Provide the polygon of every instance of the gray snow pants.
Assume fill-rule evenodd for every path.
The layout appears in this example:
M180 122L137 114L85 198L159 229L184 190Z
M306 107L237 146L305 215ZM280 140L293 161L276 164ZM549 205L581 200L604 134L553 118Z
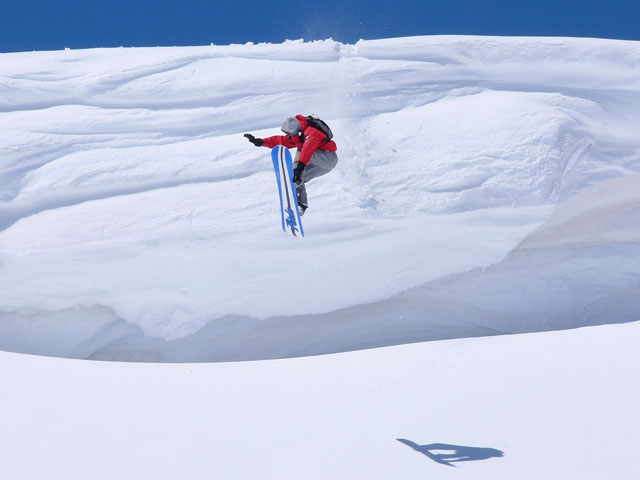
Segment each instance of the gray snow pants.
M307 166L303 171L301 177L302 183L296 184L296 191L298 199L298 203L303 205L308 206L305 184L313 179L328 173L336 167L338 159L336 152L316 150ZM299 161L300 151L297 150L293 164L294 170Z

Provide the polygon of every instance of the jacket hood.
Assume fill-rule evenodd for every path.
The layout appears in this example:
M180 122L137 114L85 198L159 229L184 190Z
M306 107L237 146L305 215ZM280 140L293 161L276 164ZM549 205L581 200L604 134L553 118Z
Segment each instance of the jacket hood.
M308 123L303 115L298 114L295 118L297 119L300 125L302 131L303 131L308 127Z

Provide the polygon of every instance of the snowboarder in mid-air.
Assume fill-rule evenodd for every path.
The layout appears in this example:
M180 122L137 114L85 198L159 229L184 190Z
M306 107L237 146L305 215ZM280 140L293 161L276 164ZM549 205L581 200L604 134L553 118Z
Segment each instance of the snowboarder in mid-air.
M297 116L287 118L281 128L285 135L272 136L262 139L249 134L243 135L258 148L262 146L272 148L281 145L287 148L297 148L293 164L294 170L293 182L295 185L300 214L304 214L308 206L305 184L311 180L327 173L334 169L338 160L336 143L332 139L331 131L325 122L312 116L295 115Z

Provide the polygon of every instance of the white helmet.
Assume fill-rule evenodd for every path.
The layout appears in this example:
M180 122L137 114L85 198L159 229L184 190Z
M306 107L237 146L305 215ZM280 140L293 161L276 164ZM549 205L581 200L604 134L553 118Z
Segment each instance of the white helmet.
M301 131L301 126L299 120L294 117L290 117L286 119L281 128L282 131L288 135L295 136Z

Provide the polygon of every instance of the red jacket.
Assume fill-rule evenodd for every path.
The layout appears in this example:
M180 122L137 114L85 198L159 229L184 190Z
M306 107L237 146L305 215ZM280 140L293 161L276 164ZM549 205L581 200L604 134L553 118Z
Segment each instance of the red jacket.
M294 137L286 135L268 137L263 139L263 146L270 148L274 148L278 145L282 145L288 148L297 148L301 150L299 159L304 165L308 164L316 150L330 151L334 152L338 150L334 141L324 142L323 140L327 137L324 133L317 129L309 126L304 116L296 114L296 118L299 122L302 129L304 141L301 141L299 136Z

